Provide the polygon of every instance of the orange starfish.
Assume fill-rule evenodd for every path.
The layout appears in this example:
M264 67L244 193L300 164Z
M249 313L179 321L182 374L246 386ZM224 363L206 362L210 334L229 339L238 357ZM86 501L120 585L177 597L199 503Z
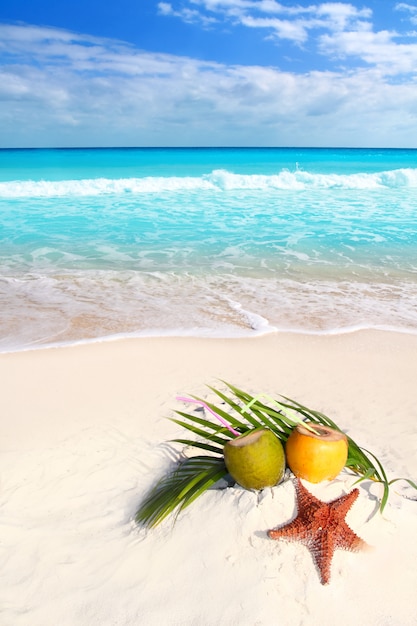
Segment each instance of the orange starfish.
M354 551L367 547L366 543L352 531L345 521L345 516L359 495L359 490L355 489L348 493L328 503L323 502L314 497L297 478L295 482L298 512L295 519L282 527L268 531L268 536L273 539L285 539L289 541L299 541L308 547L312 555L320 574L320 580L322 584L328 584L330 580L330 569L334 551L339 548Z

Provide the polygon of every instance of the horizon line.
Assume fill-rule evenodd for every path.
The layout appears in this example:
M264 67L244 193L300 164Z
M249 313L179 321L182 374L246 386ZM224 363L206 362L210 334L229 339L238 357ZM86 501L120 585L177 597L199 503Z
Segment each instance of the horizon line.
M113 150L117 149L124 150L216 150L275 150L279 149L286 150L383 150L417 150L417 147L383 146L283 146L254 146L250 145L240 146L177 146L103 146L92 146L37 146L15 147L0 147L0 150L10 151L13 150Z

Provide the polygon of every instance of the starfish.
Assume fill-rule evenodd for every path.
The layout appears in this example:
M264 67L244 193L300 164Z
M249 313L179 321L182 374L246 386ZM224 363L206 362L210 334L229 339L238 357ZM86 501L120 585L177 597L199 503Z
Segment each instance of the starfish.
M327 503L321 501L315 497L303 486L298 478L295 482L298 514L294 520L281 527L267 531L268 536L273 539L285 539L289 541L299 541L308 547L319 571L321 584L328 584L330 580L331 561L335 550L339 548L352 551L357 551L367 547L366 543L352 531L345 521L345 516L359 495L359 490L356 488L347 494Z

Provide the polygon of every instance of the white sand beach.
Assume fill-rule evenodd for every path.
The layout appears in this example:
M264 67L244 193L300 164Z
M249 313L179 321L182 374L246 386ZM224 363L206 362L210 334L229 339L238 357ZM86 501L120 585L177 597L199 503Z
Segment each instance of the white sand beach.
M381 485L362 482L359 496L347 517L348 524L374 549L356 553L338 550L333 558L331 584L322 586L309 551L301 544L270 540L265 531L291 520L295 510L294 487L291 480L258 493L235 487L207 492L179 516L175 524L169 519L152 531L137 527L133 515L150 486L171 467L181 452L181 445L166 443L184 432L167 418L183 407L175 397L192 394L212 398L207 385L220 386L223 379L253 393L284 394L328 415L362 446L379 456L389 476L417 479L417 335L377 331L361 331L347 334L325 336L277 334L247 339L139 338L21 352L0 355L0 623L5 626L302 626L352 626L411 626L417 624L417 493L403 483L393 484L388 505L382 515L377 511ZM344 471L335 481L306 486L322 500L331 500L350 490L356 478Z

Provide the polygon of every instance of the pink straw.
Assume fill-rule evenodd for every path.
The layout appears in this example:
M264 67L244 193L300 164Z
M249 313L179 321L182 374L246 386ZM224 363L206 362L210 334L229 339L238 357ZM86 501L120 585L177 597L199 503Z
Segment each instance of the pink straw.
M215 417L221 423L232 433L236 436L240 436L240 433L234 429L220 416L216 413L203 401L195 400L190 398L180 397L175 398L179 401L188 402L201 405Z

